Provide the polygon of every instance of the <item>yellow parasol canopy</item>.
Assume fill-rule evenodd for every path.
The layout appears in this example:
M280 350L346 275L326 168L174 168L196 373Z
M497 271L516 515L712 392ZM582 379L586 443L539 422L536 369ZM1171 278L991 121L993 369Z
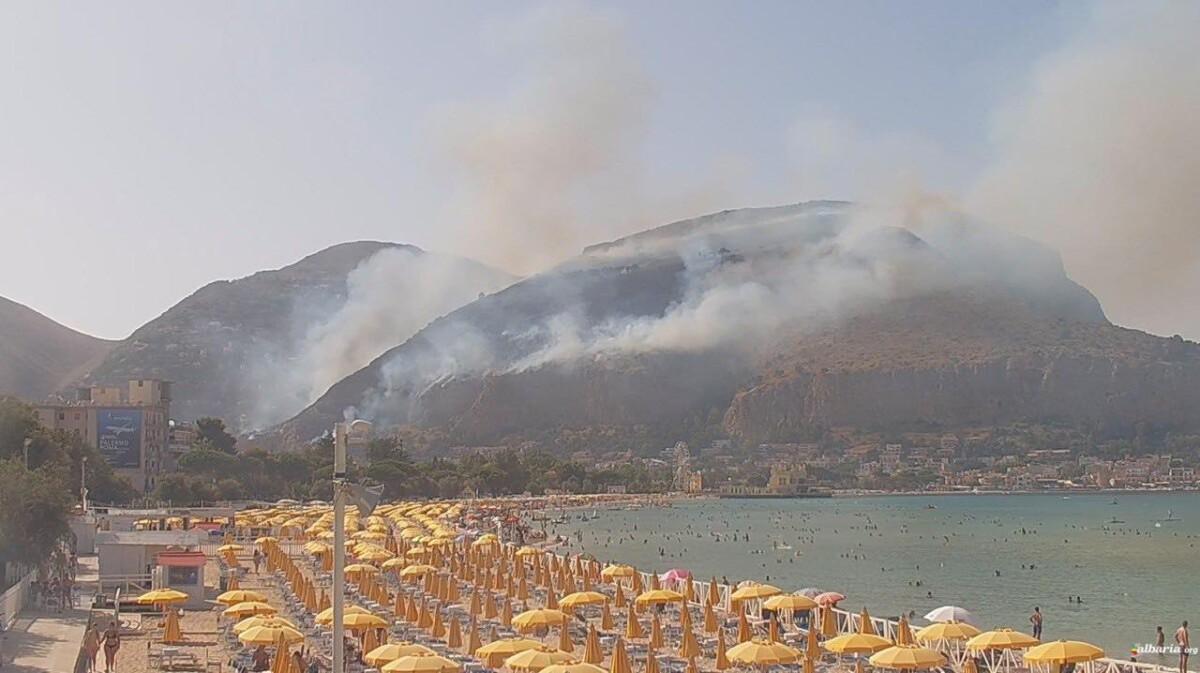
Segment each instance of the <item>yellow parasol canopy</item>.
M526 671L535 673L551 665L577 661L571 654L546 646L540 645L536 647L524 650L505 659L504 666L515 671Z
M544 608L539 608L523 612L513 617L512 622L513 627L523 632L527 632L536 628L561 625L570 619L563 611Z
M1057 640L1033 647L1024 654L1025 663L1035 663L1060 664L1086 662L1104 657L1104 651L1100 648L1087 642L1067 640Z
M964 622L951 621L935 623L920 629L914 633L915 640L922 642L949 641L966 640L980 634L980 629Z
M555 664L542 669L540 673L609 673L608 670L594 664L572 660L561 664Z
M136 600L140 604L161 604L185 601L189 598L188 594L169 588L161 588L144 593L138 596Z
M640 606L649 605L670 603L671 602L683 602L685 597L680 593L675 591L663 589L654 589L641 594L635 599L635 603Z
M285 625L265 626L259 625L247 629L237 636L239 641L247 645L274 645L282 637L287 644L295 644L304 641L304 635L296 629Z
M442 656L429 654L415 654L399 658L385 665L379 670L383 673L456 673L461 670L461 666L455 662Z
M1032 636L1007 628L1000 628L981 633L969 639L966 644L967 649L977 651L990 650L1023 649L1033 647L1040 644L1040 641Z
M166 616L164 631L162 637L162 642L168 644L180 643L183 640L179 620L178 612L174 610L169 610Z
M735 602L739 601L761 599L781 594L782 590L771 585L763 584L752 584L740 588L734 591L730 596L730 600Z
M540 642L523 638L506 638L494 641L475 650L473 654L491 668L498 668L502 666L505 659L523 651L540 647Z
M333 608L331 607L320 612L314 617L314 621L318 624L331 624L333 619ZM354 614L372 614L369 610L355 605L344 605L343 616Z
M872 666L884 668L902 669L907 670L935 668L944 665L948 659L936 650L912 645L895 645L870 656L869 662Z
M267 602L267 597L255 590L235 590L227 591L217 596L215 600L228 606L244 602Z
M809 597L797 594L778 594L769 597L763 603L763 607L769 610L775 611L796 610L809 610L817 608L817 603Z
M892 642L886 638L871 634L849 633L826 640L823 644L827 650L840 654L863 654L879 652L892 646Z
M430 572L436 572L438 569L433 566L424 564L415 565L409 566L400 571L399 575L405 578L420 577L425 575Z
M730 662L763 666L796 662L800 657L800 651L785 644L758 639L754 639L737 645L728 649L726 655Z
M602 569L601 574L602 579L610 581L616 578L625 578L634 576L637 572L634 567L626 565L609 565Z
M371 650L364 655L363 659L366 664L377 668L403 657L418 654L437 654L434 650L423 645L410 642L395 642L382 645Z
M232 630L235 634L240 634L251 628L258 626L286 626L295 629L296 625L292 622L284 618L272 616L253 616L243 619L233 625Z
M355 630L362 630L372 628L385 628L389 624L386 620L373 614L352 613L343 615L343 625L346 629Z
M249 601L233 605L225 609L222 613L225 616L229 616L241 618L256 615L272 615L278 613L277 609L263 602L255 601Z
M599 592L589 591L582 591L568 594L558 601L560 607L571 608L582 605L601 604L607 602L607 597Z

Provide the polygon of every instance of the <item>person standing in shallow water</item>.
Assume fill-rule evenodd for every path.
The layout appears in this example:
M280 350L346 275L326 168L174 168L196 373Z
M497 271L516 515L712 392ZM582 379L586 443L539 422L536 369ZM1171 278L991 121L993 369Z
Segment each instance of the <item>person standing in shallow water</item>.
M1041 640L1043 627L1043 618L1040 612L1040 607L1035 606L1033 613L1030 617L1030 621L1032 625L1032 634L1034 638Z
M1175 634L1175 640L1180 649L1180 660L1179 667L1180 673L1187 673L1187 666L1189 654L1190 640L1188 629L1188 621L1184 620Z

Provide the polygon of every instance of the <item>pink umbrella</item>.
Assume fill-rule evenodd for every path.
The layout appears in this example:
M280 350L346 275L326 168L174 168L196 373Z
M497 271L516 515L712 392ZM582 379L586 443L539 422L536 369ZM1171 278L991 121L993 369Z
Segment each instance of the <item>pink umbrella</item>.
M667 571L659 576L660 581L681 581L691 579L691 573L687 570L675 568Z
M834 591L827 591L815 597L815 601L821 606L835 605L846 597L842 594Z

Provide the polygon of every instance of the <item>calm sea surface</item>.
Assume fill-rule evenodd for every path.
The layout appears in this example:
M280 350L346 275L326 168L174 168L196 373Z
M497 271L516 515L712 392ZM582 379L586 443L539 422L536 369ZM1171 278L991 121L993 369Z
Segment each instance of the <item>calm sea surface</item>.
M1010 626L1029 633L1028 615L1037 604L1045 616L1044 638L1077 638L1102 646L1111 657L1127 658L1130 645L1153 641L1155 625L1163 625L1168 642L1182 618L1200 624L1200 493L1129 494L1111 495L1017 495L907 496L812 500L693 500L677 502L673 508L645 508L635 511L600 510L598 520L580 522L578 511L567 513L573 520L550 531L570 535L573 550L662 572L673 567L691 570L696 577L763 580L789 591L813 586L846 594L842 607L856 610L865 605L876 616L894 616L914 609L919 616L935 607L952 603L971 610L979 627ZM1178 521L1154 525L1171 510ZM1078 595L1081 605L1067 601Z

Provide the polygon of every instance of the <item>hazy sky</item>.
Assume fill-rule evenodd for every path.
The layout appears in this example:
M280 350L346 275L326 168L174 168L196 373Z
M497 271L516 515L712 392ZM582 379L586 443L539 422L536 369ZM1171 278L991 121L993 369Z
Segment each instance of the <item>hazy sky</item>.
M122 337L207 282L285 265L330 244L355 239L391 240L469 255L522 274L594 242L676 218L727 208L819 198L869 198L909 183L955 196L974 192L997 165L997 116L1025 97L1036 96L1046 62L1097 30L1092 6L1043 2L616 2L612 3L436 2L314 3L292 1L276 3L14 2L0 4L0 209L5 253L0 269L0 292L72 327L104 337ZM1134 308L1115 310L1101 288L1094 288L1114 319L1155 331L1200 336L1200 323L1173 322L1170 310L1138 315L1136 297L1111 297Z

